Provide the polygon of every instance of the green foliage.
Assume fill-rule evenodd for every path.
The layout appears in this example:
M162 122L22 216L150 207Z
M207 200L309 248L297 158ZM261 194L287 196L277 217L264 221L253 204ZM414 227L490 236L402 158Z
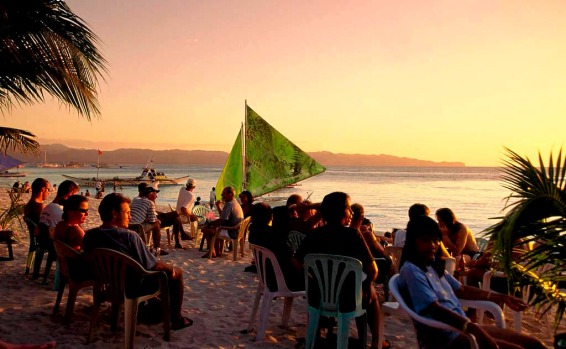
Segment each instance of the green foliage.
M5 229L14 230L14 221L17 221L19 224L21 229L24 230L24 226L22 220L24 212L24 205L25 205L21 199L21 192L10 192L10 205L7 209L0 213L0 225Z
M566 281L566 193L565 189L566 159L562 157L561 149L555 161L551 152L547 166L539 153L539 167L535 166L531 161L506 148L508 159L504 161L503 178L503 186L511 191L506 203L507 212L499 222L486 230L486 234L494 240L494 255L499 256L500 267L509 275L512 283L516 286L530 286L535 290L529 304L537 306L544 313L553 306L557 307L555 322L556 326L562 320L566 306L566 291L558 289L560 281L563 286ZM513 249L530 242L534 247L530 252L512 256Z

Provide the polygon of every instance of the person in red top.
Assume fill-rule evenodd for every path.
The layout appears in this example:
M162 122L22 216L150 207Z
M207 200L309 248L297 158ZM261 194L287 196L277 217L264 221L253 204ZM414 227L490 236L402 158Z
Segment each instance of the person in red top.
M63 202L63 214L62 216L63 220L59 222L56 226L54 234L54 238L63 242L78 251L82 249L83 245L84 231L81 226L85 221L88 215L89 206L88 203L88 198L82 195L72 195Z

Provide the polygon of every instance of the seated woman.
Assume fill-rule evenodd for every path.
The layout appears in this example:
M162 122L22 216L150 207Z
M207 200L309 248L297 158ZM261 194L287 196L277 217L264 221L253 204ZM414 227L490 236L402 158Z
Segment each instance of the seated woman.
M448 330L432 329L423 325L417 326L417 335L426 347L459 348L472 348L468 335L474 336L480 348L546 348L543 344L538 340L510 330L479 325L470 321L461 308L459 298L474 300L486 300L504 303L514 310L522 310L527 307L520 299L506 295L488 292L469 286L464 286L445 271L444 262L439 253L439 245L442 238L442 231L434 220L424 215L411 220L407 228L407 236L401 259L400 286L407 295L407 301L417 313L425 317L441 321L459 329L452 331Z
M262 202L254 204L251 208L251 225L249 231L249 242L266 248L273 252L280 266L287 286L290 290L295 291L304 290L304 275L302 271L295 268L292 262L293 252L287 243L286 239L279 238L273 233L273 229L270 225L273 216L271 207L265 203ZM268 284L276 282L273 274L267 273Z
M467 226L458 221L453 211L448 208L441 208L436 211L436 215L438 223L443 235L442 240L446 248L452 253L453 257L459 258L459 256L463 256L467 264L479 250L474 236Z
M84 223L88 215L89 206L88 205L88 198L82 195L72 195L63 202L63 209L62 220L55 226L54 238L61 241L79 251L83 248L83 240L85 233L80 225Z
M249 217L251 214L251 209L254 199L252 194L250 191L244 190L246 191L242 191L239 195L240 205L242 209L245 218Z

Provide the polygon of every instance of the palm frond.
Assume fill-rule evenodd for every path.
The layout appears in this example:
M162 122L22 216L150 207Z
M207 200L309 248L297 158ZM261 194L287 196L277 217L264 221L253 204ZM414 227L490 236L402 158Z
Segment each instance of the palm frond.
M28 131L12 128L0 127L0 152L6 153L9 150L11 150L23 153L31 153L36 155L39 154L39 143L34 139L36 136L32 133Z
M96 47L99 42L98 37L90 30L82 19L74 14L63 0L34 0L20 1L0 0L0 110L4 111L10 108L14 102L29 104L44 100L44 91L54 96L67 105L75 109L89 120L91 116L100 114L97 96L98 79L103 77L106 62Z
M506 148L508 158L504 162L502 185L512 192L507 198L505 209L508 211L497 223L486 229L485 234L494 240L494 253L499 256L500 267L509 275L513 283L520 286L531 285L535 291L535 296L531 299L531 303L539 306L544 311L556 304L557 308L555 323L561 322L566 306L566 298L563 292L559 292L558 284L566 280L566 194L564 188L566 169L566 158L562 158L562 149L555 158L550 154L548 165L545 164L540 153L538 168L529 160ZM532 243L536 245L534 249L513 260L512 255L514 248L526 243Z

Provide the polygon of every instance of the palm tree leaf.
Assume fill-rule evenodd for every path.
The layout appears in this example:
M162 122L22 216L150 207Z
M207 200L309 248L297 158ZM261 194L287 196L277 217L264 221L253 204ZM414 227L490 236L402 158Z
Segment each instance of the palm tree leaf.
M34 139L36 136L32 133L28 131L12 128L0 127L0 151L5 153L9 150L25 153L39 154L39 143Z

